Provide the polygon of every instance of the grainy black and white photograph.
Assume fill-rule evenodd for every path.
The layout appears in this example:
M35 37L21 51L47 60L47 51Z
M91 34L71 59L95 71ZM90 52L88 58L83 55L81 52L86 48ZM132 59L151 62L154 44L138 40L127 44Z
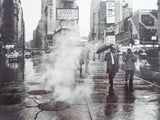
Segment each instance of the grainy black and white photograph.
M160 0L0 0L0 120L160 120Z

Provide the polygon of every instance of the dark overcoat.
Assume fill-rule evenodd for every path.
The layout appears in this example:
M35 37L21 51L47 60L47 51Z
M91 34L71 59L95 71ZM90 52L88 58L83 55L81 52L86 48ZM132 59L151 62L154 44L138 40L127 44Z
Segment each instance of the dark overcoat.
M110 73L111 72L113 68L111 67L113 67L112 64L111 52L107 53L106 54L104 60L107 61L107 71L105 72ZM113 55L115 63L115 73L118 72L119 68L119 58L117 54Z

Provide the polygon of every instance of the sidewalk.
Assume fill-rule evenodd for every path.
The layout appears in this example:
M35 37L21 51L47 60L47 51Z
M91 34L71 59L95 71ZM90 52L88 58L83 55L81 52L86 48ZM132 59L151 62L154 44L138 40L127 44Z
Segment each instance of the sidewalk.
M108 79L107 75L105 78L105 73L104 68L105 64L104 63L100 63L96 62L98 63L91 63L92 66L97 68L93 73L93 84L95 84L96 88L93 93L93 102L89 102L89 106L92 118L92 120L159 120L160 118L160 87L154 85L149 83L144 80L137 77L135 77L133 82L133 86L130 86L129 83L125 83L124 78L124 72L120 71L116 76L114 80L114 84L113 87L109 87ZM94 99L94 95L96 96Z

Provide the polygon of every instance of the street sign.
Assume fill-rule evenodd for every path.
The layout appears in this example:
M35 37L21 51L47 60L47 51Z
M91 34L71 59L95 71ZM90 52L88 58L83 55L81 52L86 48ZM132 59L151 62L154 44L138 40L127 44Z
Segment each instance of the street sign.
M77 8L63 9L65 8L57 8L56 13L56 19L59 20L78 20L79 18L79 9Z

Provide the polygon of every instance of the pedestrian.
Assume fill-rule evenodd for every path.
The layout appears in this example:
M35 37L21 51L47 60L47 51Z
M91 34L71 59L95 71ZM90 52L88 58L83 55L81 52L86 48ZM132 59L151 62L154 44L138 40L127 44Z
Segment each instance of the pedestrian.
M137 59L133 53L132 52L130 48L128 48L127 51L126 55L124 56L124 60L123 60L125 63L125 80L127 83L129 77L129 83L132 84L133 82L134 73L135 67L135 63Z
M82 69L83 71L83 66L84 62L83 53L81 51L79 61L79 73L80 71L79 76L80 77L82 78L82 71L83 73Z
M89 52L90 52L88 48L86 46L83 52L83 55L85 68L85 73L88 74L89 70L89 66L88 68L89 62L89 58L90 60L89 56Z
M119 64L118 55L116 54L116 50L113 46L110 48L110 52L105 54L105 56L104 60L107 61L107 68L106 73L110 74L109 75L109 83L112 87L113 83L113 80L116 74L117 71L118 73Z

